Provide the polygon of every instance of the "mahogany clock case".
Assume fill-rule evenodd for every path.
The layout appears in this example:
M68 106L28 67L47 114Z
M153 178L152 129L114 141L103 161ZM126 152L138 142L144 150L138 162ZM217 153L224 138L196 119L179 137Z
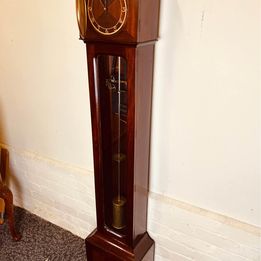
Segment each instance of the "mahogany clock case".
M88 66L89 86L91 110L96 202L97 228L86 239L87 258L91 261L134 261L147 260L152 261L154 257L154 242L147 233L147 212L149 176L151 108L153 77L154 46L158 36L158 25L160 0L96 0L95 5L93 0L78 0L82 7L77 12L81 38L86 43ZM118 163L118 177L124 177L115 181L116 172L114 167ZM118 201L115 201L115 193L118 187L120 187ZM119 147L115 154L114 137ZM118 122L119 129L115 131L114 125ZM123 129L121 125L121 119L125 122ZM110 66L118 61L117 67ZM112 94L118 93L117 100ZM113 71L118 71L118 75L114 75ZM125 93L121 97L121 91ZM124 161L121 166L120 160ZM119 10L119 6L124 6Z
M156 40L158 36L158 22L159 16L160 0L126 0L127 4L127 15L125 23L121 29L116 33L110 36L102 34L96 31L92 25L92 21L90 21L90 17L88 15L87 22L87 28L86 33L84 39L82 35L82 38L85 42L92 41L112 42L119 43L138 43ZM113 17L113 10L112 15Z
M97 224L97 230L90 236L86 239L87 255L92 260L141 260L150 250L153 252L154 246L154 242L147 233L147 211L149 166L150 134L153 67L154 47L154 43L143 45L122 45L98 43L88 43L87 47L90 95L92 124L96 198ZM100 55L107 55L122 56L127 62L128 67L127 74L128 95L127 130L127 148L128 162L126 180L126 188L125 195L127 200L126 215L126 228L119 234L114 232L108 228L107 224L110 217L110 201L111 185L108 170L104 169L104 157L102 145L105 136L101 117L105 104L101 102L101 94L96 84L95 59ZM113 252L127 254L121 259L92 259L90 255L105 255L107 249L108 253ZM96 251L102 244L104 247L102 251Z

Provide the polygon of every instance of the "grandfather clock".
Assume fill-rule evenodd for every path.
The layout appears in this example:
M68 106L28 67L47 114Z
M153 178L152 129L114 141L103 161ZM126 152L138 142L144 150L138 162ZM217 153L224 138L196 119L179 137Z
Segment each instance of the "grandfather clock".
M149 165L151 110L153 76L154 46L158 34L159 0L76 0L77 16L80 34L80 39L86 42L88 67L92 125L96 199L97 227L93 233L86 238L87 261L154 260L154 242L147 233L147 214Z

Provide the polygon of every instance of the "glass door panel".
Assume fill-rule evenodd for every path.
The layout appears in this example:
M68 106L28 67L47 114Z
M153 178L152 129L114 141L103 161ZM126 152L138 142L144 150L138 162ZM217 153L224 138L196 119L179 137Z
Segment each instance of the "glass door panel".
M108 55L100 55L95 58L96 84L98 89L100 106L101 120L101 134L103 171L104 197L105 225L107 229L119 235L124 235L126 230L126 208L128 204L126 197L126 186L127 164L128 159L127 154L127 124L128 102L127 69L127 61L123 57Z

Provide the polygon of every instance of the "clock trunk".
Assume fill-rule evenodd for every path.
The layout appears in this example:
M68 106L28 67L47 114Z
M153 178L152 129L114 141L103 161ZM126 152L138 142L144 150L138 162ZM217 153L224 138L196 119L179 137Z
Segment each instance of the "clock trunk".
M149 243L142 251L143 257L153 245L153 241L149 237L146 231L147 227L147 209L149 178L149 157L152 89L154 44L128 46L111 44L97 43L89 43L87 47L92 124L96 195L97 229L95 233L86 239L87 249L87 255L93 252L93 238L99 237L99 241L103 239L113 248L114 241L120 243L121 248L131 255L134 255L134 249L146 239Z

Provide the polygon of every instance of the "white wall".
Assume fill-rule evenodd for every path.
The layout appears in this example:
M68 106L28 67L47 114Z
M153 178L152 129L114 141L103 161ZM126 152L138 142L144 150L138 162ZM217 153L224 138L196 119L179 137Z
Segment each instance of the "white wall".
M257 261L261 259L260 228L233 219L165 196L161 194L151 192L149 196L148 219L148 231L155 241L156 245L155 261L215 261L219 260L240 261ZM94 191L94 176L92 171L73 166L70 164L46 158L31 152L23 151L7 146L10 152L11 179L10 185L14 194L15 204L24 208L51 222L60 226L83 238L87 237L96 226Z
M151 192L149 214L149 231L153 234L157 244L157 260L172 260L178 256L180 260L248 260L258 260L258 238L261 232L256 226L261 226L260 166L259 61L259 0L215 0L209 1L161 0L160 38L156 48L152 135L151 176ZM11 183L17 204L85 238L95 225L91 131L85 47L78 39L78 30L75 15L74 1L2 0L0 4L0 143L11 150ZM164 227L172 228L174 234L189 235L170 241L164 235ZM237 239L243 238L238 249L232 249ZM180 217L177 211L187 205L185 212ZM183 225L192 228L188 231L183 229ZM155 214L156 209L161 209L161 214ZM237 228L226 228L227 223ZM200 227L202 233L194 233ZM176 204L176 200L187 203ZM152 195L157 195L157 201ZM224 245L220 246L220 239Z
M21 149L27 150L56 159L92 169L92 155L90 118L86 58L86 52L83 44L78 39L78 30L75 15L74 1L32 1L28 0L24 1L2 0L0 4L0 89L0 99L1 131L0 140Z
M253 0L205 1L207 0L194 1L184 0L180 1L162 0L160 38L157 44L156 57L153 120L151 190L178 199L257 225L261 226L260 157L260 85L259 81L260 69L260 43L259 0Z

